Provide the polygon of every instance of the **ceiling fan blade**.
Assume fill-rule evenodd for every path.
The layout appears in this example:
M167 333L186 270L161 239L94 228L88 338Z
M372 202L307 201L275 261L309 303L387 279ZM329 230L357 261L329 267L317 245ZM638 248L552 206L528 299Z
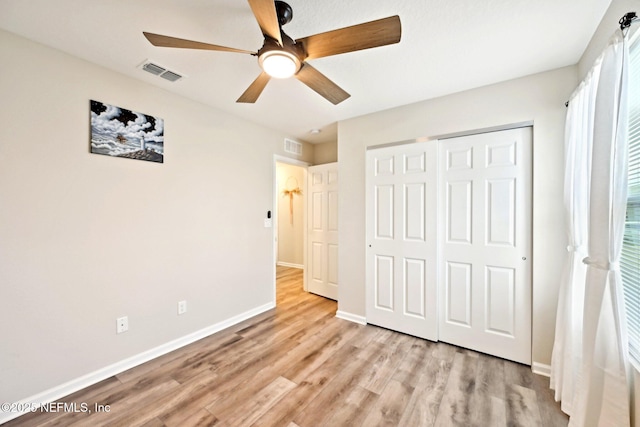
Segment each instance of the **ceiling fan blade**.
M242 53L255 55L255 52L210 44L162 35L147 32L143 32L144 35L152 45L159 47L166 47L179 48L196 49Z
M299 80L329 101L335 105L345 100L351 96L349 94L309 64L304 63L299 71L295 76Z
M306 37L296 40L296 43L302 43L305 48L308 55L307 59L313 59L355 51L377 47L397 43L401 40L401 25L399 16L396 16L385 18Z
M266 86L270 79L270 77L266 72L262 72L251 84L240 97L236 102L241 103L255 103L258 98Z
M274 0L248 0L248 2L263 34L277 41L282 47L282 41L279 23Z

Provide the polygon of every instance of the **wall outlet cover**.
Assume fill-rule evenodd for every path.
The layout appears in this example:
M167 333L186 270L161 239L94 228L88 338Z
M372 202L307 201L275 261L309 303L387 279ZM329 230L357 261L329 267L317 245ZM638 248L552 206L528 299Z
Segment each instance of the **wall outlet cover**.
M128 319L127 315L116 319L117 327L117 331L116 329L117 334L119 334L127 331L128 329Z
M181 315L186 313L187 311L187 302L184 300L178 302L178 315Z

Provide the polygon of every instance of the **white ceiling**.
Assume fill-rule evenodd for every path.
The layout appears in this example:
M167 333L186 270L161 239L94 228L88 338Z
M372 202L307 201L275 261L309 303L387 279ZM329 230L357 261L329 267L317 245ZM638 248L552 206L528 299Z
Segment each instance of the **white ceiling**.
M337 121L402 105L577 63L611 1L610 0L287 0L293 9L293 21L283 28L293 39L398 14L402 24L402 41L398 44L309 61L313 66L352 95L336 107L295 79L282 80L272 79L255 104L236 104L236 100L260 72L256 57L243 54L153 47L141 34L145 31L254 51L261 47L263 38L246 0L0 0L0 27L9 31L154 85L283 132L299 140L317 143L336 140ZM187 76L178 82L171 83L140 70L139 65L147 59ZM308 132L315 128L323 130L317 136Z

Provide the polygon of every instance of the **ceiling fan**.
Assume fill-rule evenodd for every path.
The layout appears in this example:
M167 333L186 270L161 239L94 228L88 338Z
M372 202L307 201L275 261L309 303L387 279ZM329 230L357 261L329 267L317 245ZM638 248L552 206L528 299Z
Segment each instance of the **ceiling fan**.
M254 104L271 78L287 78L293 76L335 105L351 96L345 91L309 64L307 60L319 58L392 44L399 42L401 37L401 25L398 15L293 40L282 31L282 26L290 22L293 16L292 9L288 4L282 1L264 0L247 0L264 36L264 43L260 50L255 52L145 32L144 35L153 46L233 52L256 56L263 71L251 84L236 102Z

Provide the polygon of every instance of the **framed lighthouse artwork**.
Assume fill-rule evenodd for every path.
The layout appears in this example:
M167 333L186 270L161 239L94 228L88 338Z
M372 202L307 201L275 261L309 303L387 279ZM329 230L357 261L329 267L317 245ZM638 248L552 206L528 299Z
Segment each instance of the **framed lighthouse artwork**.
M103 103L99 101L90 100L91 114L91 153L106 155L125 158L163 163L164 157L164 121L160 118Z

